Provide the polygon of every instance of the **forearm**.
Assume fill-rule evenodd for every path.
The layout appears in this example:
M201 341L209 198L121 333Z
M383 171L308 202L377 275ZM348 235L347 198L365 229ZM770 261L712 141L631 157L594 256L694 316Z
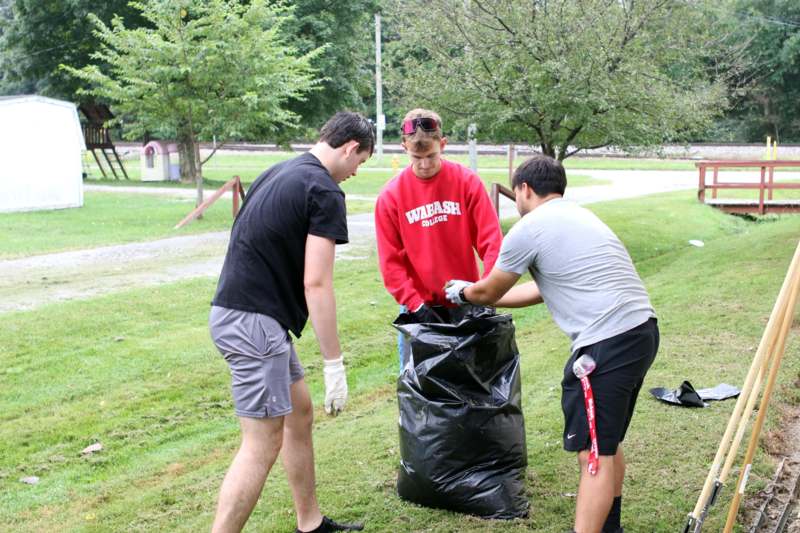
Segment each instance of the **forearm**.
M534 280L526 283L516 286L511 289L501 298L495 304L495 306L509 308L519 308L538 304L543 302L539 289Z
M467 303L489 306L495 305L515 284L521 275L515 273L507 272L494 268L491 272L488 277L466 287L462 293Z
M310 319L322 354L325 359L338 359L341 355L341 349L337 329L335 296L332 285L324 284L306 286L305 293Z
M464 292L464 296L469 304L480 305L484 305L489 306L494 305L499 297L490 289L485 279L465 288Z

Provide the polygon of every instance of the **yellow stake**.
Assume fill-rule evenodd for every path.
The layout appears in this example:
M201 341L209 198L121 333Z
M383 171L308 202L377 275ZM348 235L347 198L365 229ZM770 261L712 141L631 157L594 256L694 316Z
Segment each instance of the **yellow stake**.
M400 162L398 156L397 158L397 154L392 157L391 163L391 167L394 174L398 172L400 166Z
M766 149L764 159L768 160L770 159L771 147L771 136L767 136L766 143Z

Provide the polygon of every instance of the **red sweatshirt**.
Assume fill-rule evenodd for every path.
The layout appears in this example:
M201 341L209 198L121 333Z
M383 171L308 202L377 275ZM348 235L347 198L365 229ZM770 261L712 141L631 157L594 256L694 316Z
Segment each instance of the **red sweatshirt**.
M385 286L398 303L414 310L424 303L431 305L452 305L445 299L443 287L448 280L455 279L474 281L480 279L475 253L476 249L484 265L484 276L489 274L498 256L502 240L502 235L497 216L482 182L471 170L459 164L443 160L441 170L430 179L419 179L410 166L386 184L378 198L375 213L376 229L380 266Z

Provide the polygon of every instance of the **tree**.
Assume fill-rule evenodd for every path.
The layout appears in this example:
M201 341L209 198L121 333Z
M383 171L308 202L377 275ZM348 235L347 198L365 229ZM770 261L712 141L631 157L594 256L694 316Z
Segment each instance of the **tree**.
M287 40L303 54L324 46L324 50L315 59L312 64L323 77L320 81L319 90L312 92L303 100L290 101L289 109L300 115L303 126L315 130L320 126L336 111L343 109L366 112L364 100L374 93L374 36L373 17L378 8L376 0L353 0L333 2L329 0L293 0L294 19L286 23ZM297 130L288 130L287 135L298 134Z
M401 37L391 54L398 68L387 74L387 82L395 95L414 105L429 102L431 106L442 111L461 128L474 121L482 135L496 141L535 144L545 153L562 160L582 150L612 145L624 148L645 147L686 138L706 128L726 104L726 82L738 54L724 46L724 39L711 35L709 14L702 11L702 1L646 0L533 0L522 2L511 0L407 0L393 10Z
M296 115L285 108L288 99L300 99L315 86L310 62L321 50L317 49L300 56L284 41L284 27L291 19L291 10L254 0L245 6L234 0L189 0L181 4L172 0L153 0L146 3L131 2L152 27L126 28L120 17L115 17L109 27L96 17L90 17L103 44L93 57L108 68L90 65L80 69L65 67L67 71L92 85L89 92L97 97L113 102L117 114L135 116L135 121L125 121L125 136L139 138L146 132L161 136L177 138L180 147L182 180L196 180L198 187L198 204L202 201L202 166L213 154L201 161L199 151L199 139L209 139L214 135L223 142L249 135L268 135L296 119Z
M98 38L92 33L93 26L88 23L87 16L91 10L98 18L107 23L116 15L123 17L129 26L143 24L138 12L128 5L128 0L110 0L102 2L86 0L0 0L0 94L34 93L74 101L81 82L58 68L62 63L81 68L91 62L90 56L99 46Z
M797 104L800 100L800 4L795 0L735 0L730 8L730 14L736 21L737 32L733 35L737 42L748 42L747 51L752 63L742 76L740 83L745 89L735 101L727 122L723 126L733 140L762 141L768 135L782 142L800 141L800 108Z

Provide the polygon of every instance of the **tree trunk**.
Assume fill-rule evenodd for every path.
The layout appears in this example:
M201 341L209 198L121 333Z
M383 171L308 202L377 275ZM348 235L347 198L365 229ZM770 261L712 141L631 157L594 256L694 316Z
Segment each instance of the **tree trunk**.
M559 154L556 153L556 148L554 143L545 142L540 143L543 154L553 158L557 159Z
M200 205L203 201L203 185L199 144L195 137L190 122L183 127L179 128L178 135L178 139L181 181L185 183L195 182L197 186L197 192L196 205Z
M194 173L191 163L191 158L188 153L189 143L184 139L179 139L178 142L179 159L180 171L180 178L182 183L190 183L193 181Z
M194 176L196 181L197 189L197 194L196 205L201 205L204 199L202 168L200 154L200 142L193 142L193 149L195 168L195 172Z

